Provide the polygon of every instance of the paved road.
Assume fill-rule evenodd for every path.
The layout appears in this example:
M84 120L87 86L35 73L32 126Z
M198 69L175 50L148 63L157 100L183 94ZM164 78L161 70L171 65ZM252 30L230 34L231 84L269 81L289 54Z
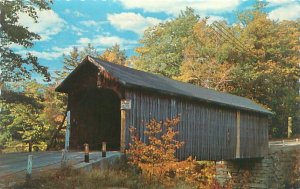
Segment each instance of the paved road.
M59 167L61 162L62 157L62 153L58 151L50 151L48 152L44 152L22 153L18 153L0 154L0 180L6 177L20 172L24 172L26 170L27 164L27 159L29 154L33 154L33 173L35 169L40 169L48 167ZM72 165L80 163L84 161L84 153L82 152L69 152L68 157L69 161ZM97 159L101 157L101 152L90 152L90 159L93 160ZM109 154L110 153L116 153L114 152L108 152L108 156Z
M61 151L51 151L49 152L44 152L22 153L16 153L0 154L0 180L8 176L20 173L24 176L27 164L27 159L29 154L33 154L33 174L35 169L36 170L49 167L57 168L60 166L62 155ZM274 148L289 146L300 145L300 140L292 139L294 140L290 140L270 141L269 143L270 147L276 147ZM83 152L69 152L68 159L70 159L69 164L73 165L81 163L84 161L84 156ZM90 159L93 160L99 159L101 156L101 152L90 152ZM118 152L108 152L108 156Z

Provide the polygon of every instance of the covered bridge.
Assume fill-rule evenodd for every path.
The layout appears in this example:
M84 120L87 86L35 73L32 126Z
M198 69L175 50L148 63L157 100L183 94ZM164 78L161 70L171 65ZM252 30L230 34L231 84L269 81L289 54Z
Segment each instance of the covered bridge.
M146 140L144 134L146 124L153 118L160 121L180 115L180 122L177 128L179 132L178 140L184 141L184 145L177 153L178 159L183 159L191 155L200 160L227 160L241 158L258 158L266 155L268 147L268 116L272 113L249 99L196 86L138 70L107 62L93 57L87 56L55 90L68 94L68 108L71 113L71 124L70 147L74 149L85 143L89 143L92 149L100 149L100 141L107 141L109 148L124 151L128 146L130 141L129 126L135 126L142 140Z

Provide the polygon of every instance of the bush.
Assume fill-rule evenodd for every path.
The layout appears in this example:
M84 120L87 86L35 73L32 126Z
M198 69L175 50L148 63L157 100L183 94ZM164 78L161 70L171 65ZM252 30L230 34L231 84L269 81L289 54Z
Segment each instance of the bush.
M140 169L143 177L150 182L156 181L168 187L172 186L179 181L183 181L199 188L223 188L216 182L215 175L215 166L214 162L197 162L194 158L190 157L183 161L178 161L175 155L176 151L184 145L184 142L175 139L179 132L174 129L179 122L181 120L178 116L173 119L168 119L163 123L152 119L146 127L146 131L144 133L147 138L147 143L142 142L136 132L136 128L130 127L131 139L129 150L126 151L130 163Z

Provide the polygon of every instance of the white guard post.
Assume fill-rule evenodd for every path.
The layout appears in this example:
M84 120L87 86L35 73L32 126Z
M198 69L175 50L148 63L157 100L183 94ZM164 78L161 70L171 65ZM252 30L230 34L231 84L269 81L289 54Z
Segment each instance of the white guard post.
M69 150L69 146L70 134L70 111L68 111L67 114L67 124L66 128L65 141L65 150L68 151Z
M69 149L70 132L70 111L68 111L67 114L67 123L65 137L65 149L62 150L62 157L61 166L62 168L66 166L67 164L68 159L67 155L68 155L67 153Z
M29 180L31 178L32 172L32 155L28 155L28 159L26 173L26 180Z

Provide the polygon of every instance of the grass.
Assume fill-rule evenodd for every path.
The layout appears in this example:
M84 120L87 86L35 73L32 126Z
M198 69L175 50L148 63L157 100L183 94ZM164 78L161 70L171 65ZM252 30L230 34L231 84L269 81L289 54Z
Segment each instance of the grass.
M99 169L94 169L90 171L77 170L73 170L66 168L68 169L47 171L37 177L33 177L29 182L18 183L10 188L21 189L42 189L40 188L47 189L90 189L105 188L110 189L114 188L123 189L123 188L138 189L142 188L149 189L161 189L166 188L160 183L156 181L148 181L144 179L141 175L130 169L124 170L106 169L108 170L103 171ZM173 185L167 188L186 189L192 188L185 183L178 181L174 181Z

